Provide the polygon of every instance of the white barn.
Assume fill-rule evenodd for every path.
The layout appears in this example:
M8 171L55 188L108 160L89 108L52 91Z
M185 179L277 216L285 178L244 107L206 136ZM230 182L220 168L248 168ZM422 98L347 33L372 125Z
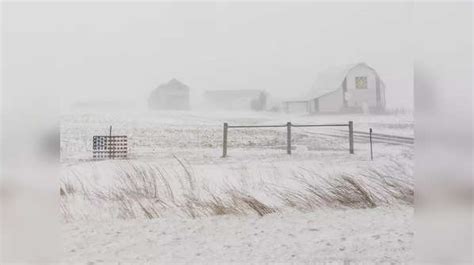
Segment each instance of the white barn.
M358 63L339 67L334 67L322 72L318 75L314 85L306 98L306 111L314 113L360 111L372 111L383 110L385 107L385 85L375 70L364 63ZM297 101L287 101L285 106L287 110L291 110L291 105L296 104L301 105L301 100Z
M340 67L332 68L320 73L317 78L316 82L310 93L310 97L309 108L311 112L334 112L356 110L379 110L385 108L385 85L375 70L364 63L357 63L359 64L348 65Z

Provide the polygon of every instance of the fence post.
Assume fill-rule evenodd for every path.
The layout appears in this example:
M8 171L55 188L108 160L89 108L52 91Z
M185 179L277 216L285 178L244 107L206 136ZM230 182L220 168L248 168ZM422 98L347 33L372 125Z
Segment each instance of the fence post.
M223 153L222 157L226 157L227 153L227 138L228 128L228 124L226 123L224 123L223 136Z
M353 121L349 121L348 125L349 127L349 148L350 154L354 154L354 147L353 130Z
M371 161L373 160L373 156L372 141L372 128L370 128L369 131L370 145L370 149Z
M291 155L291 122L287 122L287 154L290 155Z

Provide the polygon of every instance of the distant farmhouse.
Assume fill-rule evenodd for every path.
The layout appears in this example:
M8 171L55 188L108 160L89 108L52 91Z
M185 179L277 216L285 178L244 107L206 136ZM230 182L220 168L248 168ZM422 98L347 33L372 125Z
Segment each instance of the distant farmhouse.
M207 108L212 108L230 110L249 110L260 111L266 109L267 99L267 95L264 91L260 90L213 90L209 91L206 91L204 95L204 100Z
M298 111L303 111L311 113L365 111L372 111L383 110L385 107L385 85L375 70L364 63L349 65L329 69L319 74L315 84L308 95L303 99L284 101L283 106L287 112Z
M151 94L148 101L149 107L150 109L161 110L188 110L190 107L190 88L186 85L175 79L173 79L166 83L161 85L156 88Z

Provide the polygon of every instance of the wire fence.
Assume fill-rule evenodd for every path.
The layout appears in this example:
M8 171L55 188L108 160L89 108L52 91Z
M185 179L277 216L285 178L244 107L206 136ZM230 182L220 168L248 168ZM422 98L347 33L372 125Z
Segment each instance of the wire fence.
M233 128L237 129L254 128L286 128L287 134L287 154L291 156L292 149L291 151L292 129L293 127L297 128L306 127L348 127L349 135L349 153L354 155L354 137L353 122L349 121L348 123L332 124L292 124L290 121L285 124L279 125L229 125L228 123L224 123L223 130L223 152L222 157L227 157L228 141L228 130Z

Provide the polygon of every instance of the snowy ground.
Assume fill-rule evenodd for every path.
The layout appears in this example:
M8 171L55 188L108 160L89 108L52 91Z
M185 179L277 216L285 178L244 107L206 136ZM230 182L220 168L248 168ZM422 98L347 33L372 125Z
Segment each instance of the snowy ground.
M411 259L413 180L413 145L377 142L374 147L375 160L371 162L367 141L363 138L356 138L354 155L349 154L346 128L293 128L293 155L286 155L286 128L256 129L230 129L228 157L222 158L222 122L236 125L263 124L284 124L288 121L297 124L346 123L352 119L356 131L367 132L370 127L377 133L413 137L413 119L410 114L388 115L331 115L319 116L267 113L145 112L108 114L110 113L73 113L63 116L61 126L61 158L63 166L62 187L66 194L61 197L61 210L64 221L65 261L74 262L170 263L174 262L197 263L209 263L240 262L244 263L293 262L311 263L328 261L389 262L403 262ZM115 134L127 135L129 139L129 161L91 161L92 136L107 134L109 125L113 126Z
M296 213L285 215L273 214L262 217L250 216L237 217L233 216L209 217L201 219L165 218L146 220L95 222L77 222L68 224L63 227L66 254L65 262L81 262L135 264L141 263L158 264L184 263L191 264L222 264L226 263L263 264L280 262L293 264L297 263L312 264L324 262L338 264L346 262L365 264L376 263L404 263L413 258L412 243L413 237L412 208L408 207L385 208L350 210L321 210L310 213Z
M203 152L213 158L217 158L221 155L223 123L227 122L231 125L278 125L285 124L289 121L295 124L309 124L346 123L352 119L355 131L368 132L369 128L373 128L374 132L402 136L413 137L413 118L410 114L396 115L320 115L316 116L306 115L293 115L273 113L248 113L218 112L214 113L204 112L200 113L186 112L139 112L135 113L74 113L63 116L61 124L61 158L63 162L74 161L91 158L92 140L92 135L109 135L108 126L113 125L113 134L129 136L130 157L138 159L155 159L168 156L173 152L188 153L198 157ZM236 154L232 149L237 148L254 149L262 154L269 150L279 149L284 153L286 142L286 128L262 128L258 129L230 129L229 134L229 155ZM338 133L347 135L347 129L342 127L330 128L292 128L292 145L297 148L319 151L348 151L348 139L340 139L324 135ZM356 152L367 156L367 144L354 146L364 152ZM377 153L382 154L387 153L383 151Z

